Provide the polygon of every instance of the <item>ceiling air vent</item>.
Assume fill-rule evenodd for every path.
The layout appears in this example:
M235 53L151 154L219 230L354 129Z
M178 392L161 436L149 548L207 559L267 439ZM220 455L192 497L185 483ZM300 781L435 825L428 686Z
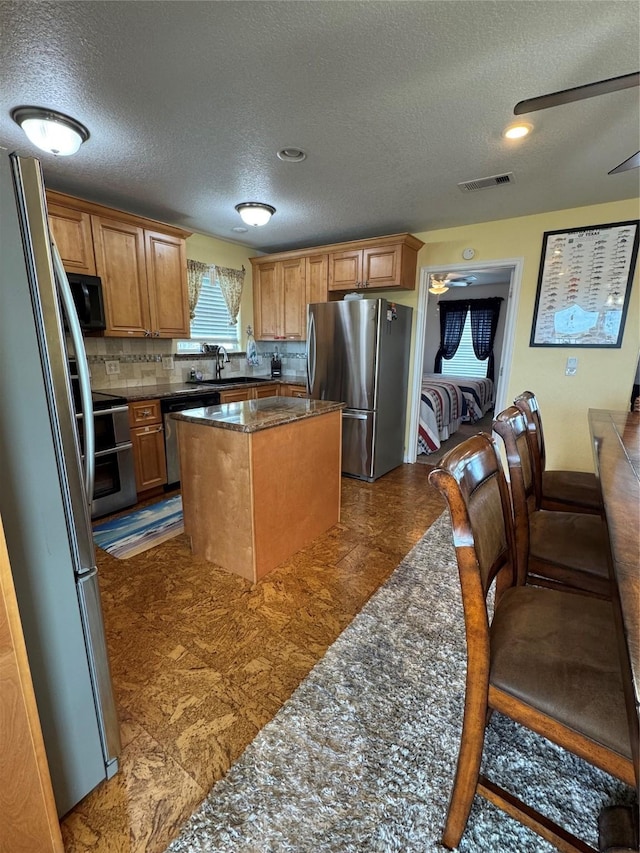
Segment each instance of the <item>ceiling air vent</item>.
M511 184L515 181L513 173L507 173L463 182L457 184L461 191L466 192L475 191L497 186Z

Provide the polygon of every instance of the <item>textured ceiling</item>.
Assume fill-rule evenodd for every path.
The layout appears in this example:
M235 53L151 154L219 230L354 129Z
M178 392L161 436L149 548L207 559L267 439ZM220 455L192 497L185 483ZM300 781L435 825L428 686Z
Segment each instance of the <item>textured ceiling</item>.
M72 115L89 127L91 137L74 158L40 155L49 187L267 251L408 231L417 232L638 196L638 170L609 177L607 172L640 148L638 88L532 113L533 135L517 144L500 136L519 100L637 70L640 41L638 1L430 0L423 2L145 2L0 2L0 145L25 154L36 154L8 113L19 104L43 105ZM239 235L231 230L241 223L233 205L249 199L271 203L278 211L267 226ZM456 183L513 171L515 184L464 194ZM283 163L275 155L284 146L300 147L309 155L301 164Z

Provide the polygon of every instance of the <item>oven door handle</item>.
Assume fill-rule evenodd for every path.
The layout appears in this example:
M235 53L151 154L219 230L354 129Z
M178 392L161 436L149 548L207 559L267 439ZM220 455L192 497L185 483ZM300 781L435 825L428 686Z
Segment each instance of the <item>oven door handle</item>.
M104 450L98 451L94 454L95 458L98 458L130 450L133 446L132 442L127 442Z
M86 497L90 516L94 492L95 476L95 434L92 413L93 409L91 391L89 369L80 325L72 293L60 255L54 240L51 244L54 269L59 293L66 316L70 334L75 352L81 402L84 439L85 463L84 468Z
M124 412L128 412L128 405L123 405L121 406L116 406L106 409L98 409L93 412L94 418L97 417L111 415Z

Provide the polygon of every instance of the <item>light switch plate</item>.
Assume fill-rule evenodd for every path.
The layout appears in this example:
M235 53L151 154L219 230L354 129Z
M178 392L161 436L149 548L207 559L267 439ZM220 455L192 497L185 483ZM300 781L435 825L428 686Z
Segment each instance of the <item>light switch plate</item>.
M105 361L105 369L107 375L115 375L120 373L120 362L117 360L113 360L109 361Z
M568 357L566 362L565 375L569 376L573 376L577 373L577 369L578 361L577 357Z
M174 370L174 361L172 356L164 356L162 359L162 366L164 370Z

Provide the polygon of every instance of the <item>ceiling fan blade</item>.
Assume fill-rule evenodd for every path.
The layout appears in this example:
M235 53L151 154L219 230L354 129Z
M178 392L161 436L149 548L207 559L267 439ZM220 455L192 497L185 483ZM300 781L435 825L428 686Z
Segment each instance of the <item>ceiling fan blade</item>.
M640 168L640 150L607 173L610 175L615 174L636 168Z
M640 72L632 73L599 81L521 101L517 103L514 109L514 114L519 115L608 93L640 85Z

